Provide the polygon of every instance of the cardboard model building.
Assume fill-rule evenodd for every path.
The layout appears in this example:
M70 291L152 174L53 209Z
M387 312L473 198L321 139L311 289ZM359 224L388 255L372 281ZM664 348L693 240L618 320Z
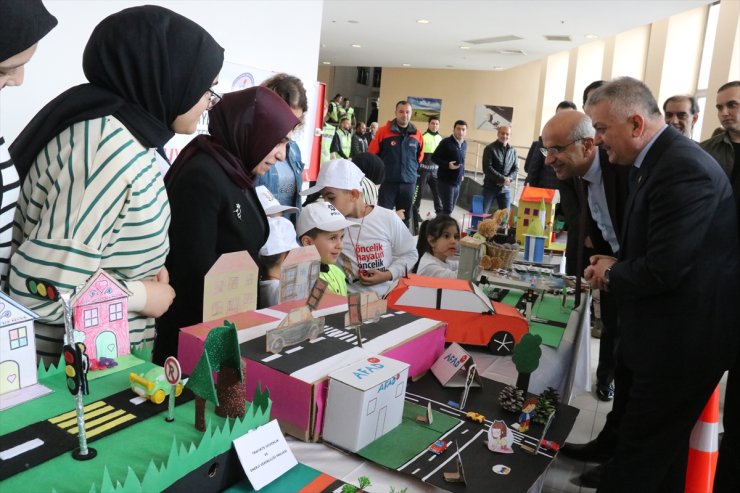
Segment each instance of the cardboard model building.
M325 317L314 318L309 306L305 305L291 310L275 329L266 331L266 351L274 353L278 353L282 351L284 347L297 344L307 339L312 340L318 337L324 331Z
M305 299L309 297L310 291L319 276L321 260L320 255L314 245L307 246L290 250L281 267L280 292L280 303L295 300Z
M210 269L204 278L203 309L203 322L222 320L226 317L234 314L256 309L257 305L258 267L247 251L241 251L222 254Z
M500 355L511 354L515 345L529 329L526 319L513 307L491 301L475 283L460 279L448 279L410 274L406 277L400 278L397 285L386 297L389 307L447 323L446 340L450 342L487 346L492 353Z
M70 298L70 303L74 313L74 342L81 342L85 344L87 354L90 360L99 360L103 358L114 359L130 353L128 313L128 298L131 294L128 290L105 271L100 269Z
M519 202L517 213L517 227L516 242L520 245L524 245L524 234L528 229L532 221L542 221L540 209L540 204L544 201L545 208L544 213L544 220L543 224L545 232L545 248L550 247L550 242L555 213L555 207L559 202L560 199L558 190L542 188L528 186L523 189Z
M37 384L37 373L34 326L34 320L38 318L36 314L15 301L0 291L0 395L32 386ZM0 409L4 408L5 399L1 399L0 404Z
M379 298L376 292L363 292L356 293L359 297L359 313L360 317L359 322L356 320L354 308L355 303L352 300L356 297L351 293L348 297L348 305L351 307L345 315L345 327L352 327L364 323L368 323L377 322L382 315L386 314L387 310L387 300Z
M456 343L452 343L431 367L431 371L444 387L465 387L468 379L469 368L474 365L472 357L461 346ZM477 377L471 385L480 387L482 382L480 376L476 373Z
M353 364L329 374L329 385L323 433L324 440L352 452L355 452L398 426L402 422L407 377L409 368L408 364L382 356L369 356Z
M476 280L479 270L479 264L485 248L485 241L470 236L466 236L460 240L460 257L457 278L472 281Z

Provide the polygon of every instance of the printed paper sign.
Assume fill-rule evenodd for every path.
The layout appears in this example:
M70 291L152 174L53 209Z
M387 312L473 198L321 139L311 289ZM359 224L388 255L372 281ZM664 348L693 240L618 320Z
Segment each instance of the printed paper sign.
M254 489L258 490L281 476L297 464L297 460L288 446L276 420L272 421L234 440L233 443L243 469Z
M472 358L458 343L452 343L431 367L431 371L443 386L452 387L465 387L466 383L469 365L472 364ZM475 381L471 386L479 386L479 382Z

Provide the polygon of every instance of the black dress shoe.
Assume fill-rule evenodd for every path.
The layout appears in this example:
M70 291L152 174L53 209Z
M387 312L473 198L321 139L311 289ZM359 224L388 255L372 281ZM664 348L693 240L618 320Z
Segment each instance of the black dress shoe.
M599 484L604 473L605 468L606 464L601 464L587 470L579 476L580 484L581 487L590 488L598 488Z
M611 458L611 451L607 450L604 446L598 444L596 440L593 440L584 444L575 444L566 442L559 452L565 456L574 459L589 462L605 462Z
M608 384L597 384L597 397L602 401L609 402L607 401L613 400L614 396L614 386L613 382Z

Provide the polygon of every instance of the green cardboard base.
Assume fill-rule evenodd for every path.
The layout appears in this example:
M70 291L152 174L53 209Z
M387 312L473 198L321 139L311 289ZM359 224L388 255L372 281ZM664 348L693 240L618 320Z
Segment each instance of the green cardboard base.
M416 422L416 416L426 416L427 408L405 401L403 419L400 425L394 429L357 452L361 456L371 461L391 469L397 469L415 456L460 422L460 420L433 410L433 421L431 425Z

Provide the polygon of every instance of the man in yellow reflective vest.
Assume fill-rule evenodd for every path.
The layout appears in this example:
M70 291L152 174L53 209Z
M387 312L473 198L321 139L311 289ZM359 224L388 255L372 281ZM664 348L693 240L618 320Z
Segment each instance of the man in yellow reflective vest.
M344 117L340 121L340 125L336 130L330 149L333 159L339 158L350 159L351 153L351 147L352 137L350 129L350 122L348 118Z
M421 200L425 184L427 183L432 193L435 214L442 213L442 204L438 192L437 183L438 165L431 161L431 157L442 139L442 137L438 132L440 125L440 121L438 117L433 116L428 119L428 130L422 135L424 156L422 163L419 164L418 175L413 205L414 223L418 231L418 225L421 221L419 210Z

